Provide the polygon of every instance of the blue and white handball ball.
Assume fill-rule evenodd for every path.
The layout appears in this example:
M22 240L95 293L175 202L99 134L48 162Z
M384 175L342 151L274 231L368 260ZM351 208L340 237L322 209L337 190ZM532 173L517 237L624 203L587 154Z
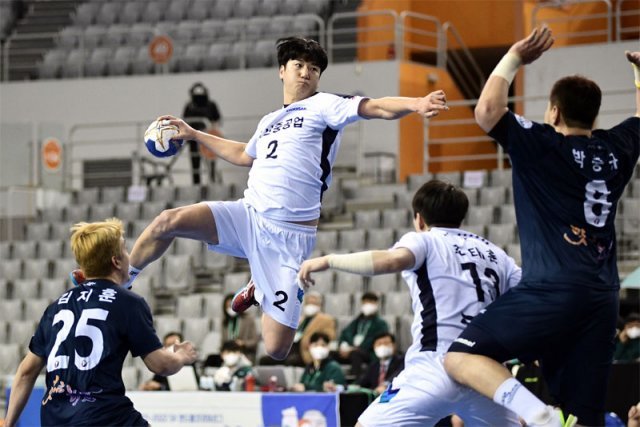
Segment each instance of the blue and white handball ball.
M173 139L173 137L179 133L177 126L171 125L164 125L159 121L156 120L149 125L144 135L144 140L147 150L156 157L171 157L178 153L184 141L179 139Z

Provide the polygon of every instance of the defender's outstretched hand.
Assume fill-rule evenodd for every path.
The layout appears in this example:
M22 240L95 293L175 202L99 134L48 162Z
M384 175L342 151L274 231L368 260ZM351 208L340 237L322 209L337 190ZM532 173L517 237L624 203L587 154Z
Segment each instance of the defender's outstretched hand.
M172 138L174 139L191 140L195 140L195 135L197 131L194 129L183 120L177 117L170 115L164 115L157 118L161 125L175 125L178 129L178 134Z
M419 99L418 103L418 107L416 113L420 114L425 118L429 118L437 116L441 110L448 110L449 108L446 104L446 96L443 90L439 90L431 93L424 97Z
M174 353L181 353L185 359L185 364L191 364L195 362L198 358L198 354L196 349L194 345L189 341L182 342L178 342L174 344Z
M625 51L625 54L628 61L637 66L640 67L640 51L630 52L632 51Z
M554 42L551 31L546 25L545 25L540 28L535 28L528 37L513 44L509 51L510 52L516 54L520 59L522 64L528 64L533 62L552 46Z
M310 259L303 262L300 268L298 275L298 279L300 284L306 288L310 286L315 285L315 280L311 277L311 273L321 271L327 270L329 266L328 256L319 257Z

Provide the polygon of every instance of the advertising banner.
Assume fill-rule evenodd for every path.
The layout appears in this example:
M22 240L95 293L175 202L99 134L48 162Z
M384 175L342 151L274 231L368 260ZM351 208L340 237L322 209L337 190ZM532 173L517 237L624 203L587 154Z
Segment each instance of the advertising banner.
M331 427L340 425L338 407L338 394L326 393L264 393L262 396L262 414L265 427Z

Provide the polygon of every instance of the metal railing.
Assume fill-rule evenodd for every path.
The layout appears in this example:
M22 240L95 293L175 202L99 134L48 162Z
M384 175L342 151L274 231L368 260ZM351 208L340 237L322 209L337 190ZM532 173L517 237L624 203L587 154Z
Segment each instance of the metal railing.
M616 29L616 41L620 41L623 40L626 34L631 34L637 38L640 37L640 26L636 25L628 27L624 27L623 18L628 17L637 17L632 21L638 23L640 20L640 3L636 0L632 0L627 4L632 3L639 6L634 10L623 10L623 4L625 4L625 0L617 0L615 15Z
M443 39L445 44L442 52L446 55L445 66L456 80L465 94L472 97L478 97L484 85L486 79L478 63L464 43L459 33L452 23L446 22L442 27ZM452 49L452 45L449 41L449 35L451 35L459 49Z
M363 49L363 50L374 47L387 47L392 46L397 48L399 36L398 15L394 10L377 10L375 11L351 12L346 12L336 13L330 16L327 23L327 37L326 44L329 62L335 62L336 52L342 52L346 50ZM366 19L373 17L380 17L391 21L382 25L374 26L357 26L348 28L336 28L341 23L348 22L354 19ZM359 35L370 35L373 34L379 34L383 40L366 42L357 39ZM336 41L336 39L345 38L349 38L349 36L355 36L353 40L345 41ZM390 32L391 37L387 37Z
M481 160L495 160L495 168L502 169L508 157L499 144L496 144L496 153L480 154L473 154L429 156L429 147L436 146L442 146L444 152L448 146L473 143L492 144L494 140L488 136L476 123L474 117L459 119L447 119L445 115L435 120L425 120L425 165L424 170L428 171L432 164L440 164L453 161L462 162L471 162ZM460 128L465 126L471 127L471 130L467 129L468 136L453 136L438 138L429 137L433 128ZM454 115L456 109L463 109L470 112L477 103L477 99L467 99L447 102L450 109L450 114ZM627 108L606 108L601 110L599 114L600 118L607 116L632 116L636 111L631 105ZM509 98L509 103L537 103L548 100L548 95L538 95L536 96L518 96ZM630 94L628 90L611 90L602 92L603 98ZM544 110L526 114L528 119L540 122L544 120ZM452 135L458 134L453 131L444 133Z
M351 60L366 60L367 55L358 55L358 52L369 52L379 49L378 57L368 54L373 59L408 59L421 53L435 56L435 65L441 68L460 69L461 76L470 71L473 75L466 83L473 94L478 76L478 67L459 34L450 22L443 24L435 17L406 10L398 14L394 9L336 13L330 16L326 22L319 16L311 14L296 15L296 19L313 21L315 27L311 35L327 47L330 63L346 52L356 52ZM561 3L551 2L536 4L531 13L532 26L537 26L544 22L552 27L587 21L603 21L596 30L576 31L553 30L557 39L565 38L577 42L585 38L600 38L605 42L618 41L631 34L640 34L637 26L630 25L625 27L625 18L640 17L640 8L629 8L637 1L619 0L614 12L610 0L566 0ZM16 42L53 39L59 45L61 32L11 35L2 46L2 77L4 81L10 80L10 70L16 69L15 57L25 57L40 53L44 50L34 48L14 49ZM568 8L584 4L602 4L605 11L549 18L541 18L542 11ZM79 30L78 49L85 53L94 48L93 43L86 43L84 30ZM79 55L84 57L84 61L80 61L77 72L71 73L70 77L84 77L86 55ZM152 71L156 73L165 73L175 71L175 67L165 64L156 66ZM155 25L150 33L143 35L147 38L158 35L172 35L170 31L162 31ZM252 40L246 25L240 33L238 41ZM358 21L369 20L377 21L370 25L358 25ZM269 34L260 38L276 38L287 35L283 34ZM191 43L211 43L211 40L190 40ZM247 67L245 61L241 58L239 68ZM36 64L23 65L35 70ZM174 40L179 46L180 40ZM455 52L452 46L457 46Z
M402 11L399 16L400 22L400 36L397 37L398 43L397 50L400 54L400 59L409 60L413 59L408 53L418 54L427 52L435 54L436 58L435 65L443 69L446 65L446 40L440 20L435 17L410 11ZM430 29L433 25L434 29Z
M553 30L555 24L566 24L578 22L583 22L586 20L604 20L604 29L598 30L574 32L562 32L554 30L554 37L557 39L563 38L572 39L583 37L604 36L605 42L612 42L612 6L609 0L566 0L561 3L555 2L540 3L535 6L532 12L531 20L533 29L545 22ZM551 9L558 10L569 7L573 5L586 4L590 3L603 4L606 8L606 13L595 13L584 15L578 17L569 15L564 17L554 18L546 18L541 21L538 17L538 13L545 9Z

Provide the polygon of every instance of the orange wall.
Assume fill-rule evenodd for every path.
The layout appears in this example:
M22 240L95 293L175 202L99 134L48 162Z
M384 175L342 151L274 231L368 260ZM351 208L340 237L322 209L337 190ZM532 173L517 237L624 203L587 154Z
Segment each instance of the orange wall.
M392 9L399 13L406 10L437 17L442 24L448 21L452 22L461 35L468 47L511 45L514 40L519 39L522 33L523 1L470 0L427 1L423 0L363 0L358 11Z
M606 28L606 20L604 17L595 19L590 18L576 19L582 15L586 16L596 14L605 14L607 9L603 2L595 2L563 5L559 7L539 9L536 13L536 21L539 22L549 21L549 26L553 32L555 38L554 47L588 43L601 43L607 41L606 35L574 36L570 38L567 35L571 33L583 33L589 31L605 32ZM532 23L535 7L539 2L532 0L526 0L524 7L525 25L525 34L529 34L532 30ZM611 36L614 37L613 28ZM615 10L615 7L613 7L612 14ZM569 22L562 22L567 19Z
M443 89L447 95L447 101L462 100L463 98L456 85L445 70L410 62L400 62L400 95L413 97L418 96L423 96L435 90ZM399 180L405 180L408 174L423 173L424 145L424 130L422 118L415 114L406 117L400 121L399 155ZM494 144L490 142L479 141L466 143L446 145L429 145L429 158L470 154L492 154L496 152ZM451 126L430 126L429 138L433 139L449 137L485 137L484 132L475 124ZM496 160L468 161L455 160L444 163L429 162L429 172L496 168ZM455 107L430 121L434 123L442 120L461 119L473 119L473 113L470 107ZM429 75L436 76L437 81L433 84L428 80Z
M376 30L363 32L359 32L357 37L358 43L358 56L360 60L383 60L392 59L395 53L394 49L395 35L394 30L395 22L391 15L373 15L358 18L358 28L376 28ZM399 13L404 10L410 10L411 6L411 0L364 0L358 8L358 12L385 10L391 9Z

